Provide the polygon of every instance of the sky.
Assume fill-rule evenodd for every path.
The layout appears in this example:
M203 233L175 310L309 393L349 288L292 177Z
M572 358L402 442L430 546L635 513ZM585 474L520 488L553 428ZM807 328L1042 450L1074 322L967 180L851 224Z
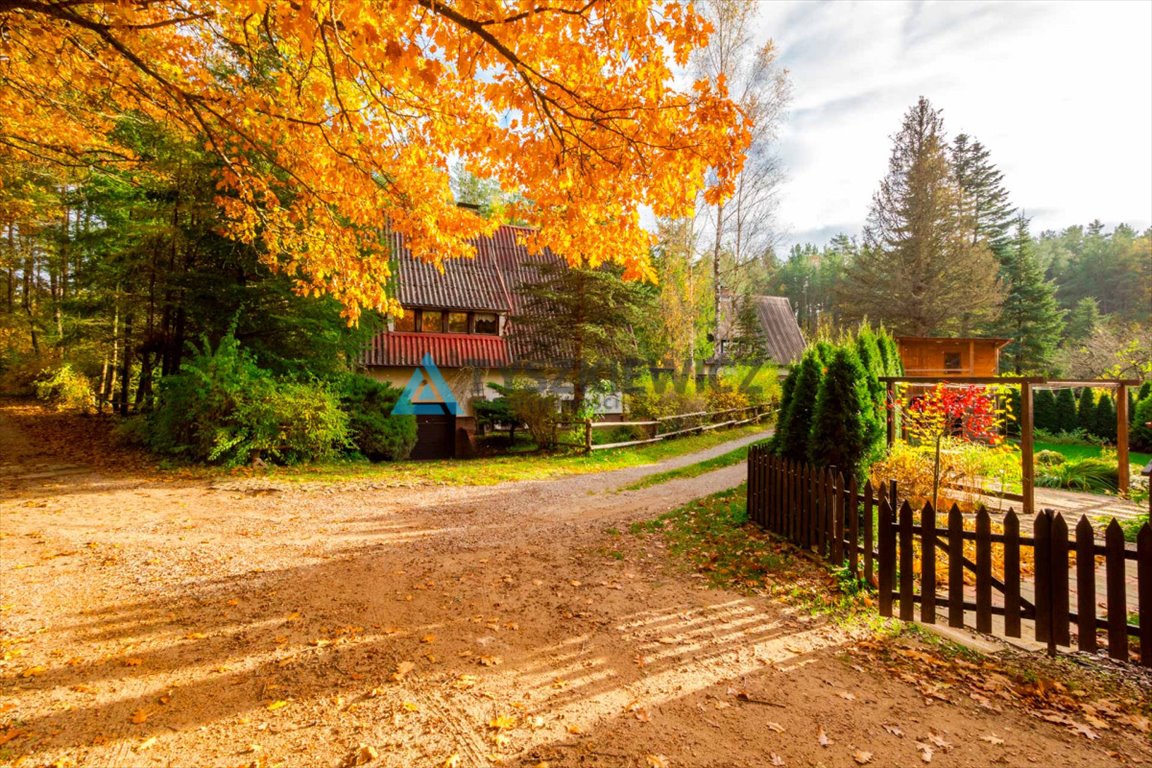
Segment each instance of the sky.
M1013 202L1031 218L1033 233L1101 220L1110 226L1123 221L1139 229L1152 225L1152 0L1033 2L762 2L757 24L758 37L775 41L780 63L790 71L794 97L781 131L778 149L787 171L777 215L785 249L800 241L823 245L836 233L859 234L872 197L887 168L892 136L898 131L904 113L922 94L941 110L949 138L963 131L983 143L1002 172Z

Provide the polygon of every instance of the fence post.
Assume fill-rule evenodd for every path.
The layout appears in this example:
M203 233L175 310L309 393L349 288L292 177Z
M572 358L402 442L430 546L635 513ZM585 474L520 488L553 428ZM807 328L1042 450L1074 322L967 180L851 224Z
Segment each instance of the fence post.
M585 419L585 453L591 453L592 449L592 425L591 419Z
M949 627L964 627L965 610L964 606L965 590L963 571L964 548L963 529L963 516L958 506L954 502L948 516L948 556L949 570L948 587L949 609Z
M1076 547L1078 648L1083 651L1096 652L1098 647L1096 628L1096 588L1094 546L1094 530L1086 515L1082 515L1076 527Z
M1141 528L1137 538L1137 572L1139 636L1141 664L1146 667L1152 667L1152 524L1146 522Z
M921 523L921 621L930 624L936 624L936 511L930 502L922 508Z
M1055 640L1051 625L1052 600L1051 595L1051 511L1042 510L1036 514L1034 522L1035 604L1035 636L1037 641L1047 643L1048 654L1053 657L1056 652Z
M1125 593L1125 564L1124 551L1125 547L1123 531L1114 517L1106 530L1106 554L1105 558L1107 593L1107 612L1109 651L1109 657L1126 661L1128 657L1127 612Z
M882 616L889 617L893 615L892 605L895 564L895 536L892 517L893 513L884 485L880 485L878 519L878 555L879 611Z
M874 557L873 553L874 541L874 491L870 480L865 483L864 494L863 514L864 530L864 581L871 586L874 574Z
M1019 638L1021 634L1020 562L1019 520L1015 512L1010 508L1004 519L1004 570L1005 636Z

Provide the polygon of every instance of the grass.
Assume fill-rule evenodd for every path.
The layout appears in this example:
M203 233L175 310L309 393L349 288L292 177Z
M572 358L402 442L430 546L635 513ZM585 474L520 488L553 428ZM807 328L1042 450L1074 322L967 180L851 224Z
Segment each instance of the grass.
M683 467L649 475L625 487L620 490L638 490L665 483L673 480L690 478L745 461L748 451L747 445L703 461Z
M271 467L259 470L239 469L236 474L267 477L290 482L330 482L360 480L399 486L426 485L460 486L465 485L491 485L510 481L537 480L650 465L673 457L705 450L730 441L762 433L767 429L767 425L747 425L727 431L716 431L634 447L597 451L589 454L579 453L547 454L541 453L521 454L463 460L409 461L372 464L364 462L333 462L293 467Z
M1099 457L1105 449L1100 445L1080 444L1064 444L1036 441L1033 449L1038 453L1043 450L1050 450L1061 454L1070 460ZM1139 452L1129 452L1129 462L1143 466L1152 460L1152 454Z

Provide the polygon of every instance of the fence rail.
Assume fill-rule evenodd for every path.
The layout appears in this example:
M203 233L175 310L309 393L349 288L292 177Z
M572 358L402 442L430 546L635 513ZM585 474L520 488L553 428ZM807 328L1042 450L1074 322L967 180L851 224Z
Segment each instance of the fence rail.
M1122 527L1113 519L1100 542L1090 521L1083 515L1072 529L1061 514L1044 509L1031 520L1032 534L1021 533L1022 519L1013 509L995 519L984 507L967 516L955 505L940 514L929 503L916 511L906 498L900 501L895 481L858 489L855 481L830 468L819 468L778 458L761 445L750 447L748 462L748 515L755 523L805 548L809 548L878 589L878 608L882 615L934 624L941 620L943 609L950 627L970 626L984 633L993 633L994 617L1002 618L1002 635L1021 639L1027 621L1033 637L1054 652L1062 646L1096 653L1103 645L1112 658L1129 660L1133 637L1141 664L1152 667L1152 524L1141 526L1135 547L1125 542Z
M583 444L555 441L557 445L569 445L575 447L583 447L586 452L633 446L657 442L677 436L758 422L773 411L770 405L752 405L738 408L690 413L641 421L610 421L596 422L589 420L557 423L557 430L565 426L583 428ZM593 440L593 431L599 429L609 429L623 427L633 427L649 430L646 437L609 443L595 444ZM695 420L699 423L663 431L668 424L678 422L682 424L689 420Z

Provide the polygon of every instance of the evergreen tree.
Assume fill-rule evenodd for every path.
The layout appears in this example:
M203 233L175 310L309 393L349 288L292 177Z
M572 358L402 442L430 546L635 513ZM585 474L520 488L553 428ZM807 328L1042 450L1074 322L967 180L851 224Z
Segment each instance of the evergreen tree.
M867 388L865 371L853 349L844 346L837 349L820 386L814 411L808 449L808 460L815 466L834 466L841 472L858 472L869 446L868 427L865 417L870 396Z
M990 160L990 152L979 142L965 134L960 134L955 137L950 149L952 169L960 194L959 208L970 232L970 242L974 245L985 241L996 255L1003 260L1012 242L1010 232L1015 216L1015 208L1010 204L1008 193L1003 184L1003 175Z
M766 336L758 314L755 299L750 293L745 293L740 300L734 333L726 356L733 362L743 364L755 364L767 361L769 356Z
M1117 417L1112 398L1109 394L1103 393L1096 404L1091 432L1100 438L1109 442L1115 442L1117 438Z
M1044 389L1034 392L1033 403L1033 427L1051 433L1055 433L1059 431L1060 420L1057 416L1056 397L1052 390Z
M1092 336L1101 322L1101 315L1098 302L1094 297L1086 297L1079 300L1068 314L1064 334L1064 338L1073 345L1079 345L1087 342Z
M1139 401L1136 410L1135 424L1129 435L1130 447L1138 451L1152 451L1152 427L1147 426L1152 420L1152 397L1145 397Z
M1070 433L1075 431L1079 425L1076 399L1071 388L1060 389L1056 396L1055 401L1053 427L1052 431L1058 433Z
M790 408L795 385L799 374L800 366L797 364L790 367L789 371L781 386L781 391L777 414L777 426L769 442L770 450L779 456L781 452L781 438L785 416Z
M1082 388L1078 399L1077 408L1077 426L1086 433L1093 434L1096 421L1096 411L1095 394L1091 387Z
M866 375L866 384L870 394L867 411L864 415L867 426L867 442L869 446L883 440L886 428L886 390L884 384L879 381L879 377L885 375L877 337L868 324L862 324L857 332L854 347Z
M900 332L920 335L965 332L994 317L1000 299L997 283L998 263L985 239L974 243L962 209L962 198L949 162L941 115L923 98L906 114L901 131L895 136L888 172L875 195L865 231L865 245L852 264L842 288L845 310L850 317L871 317Z
M638 359L639 350L634 328L651 309L655 300L652 286L622 279L622 269L606 265L596 269L582 269L550 263L539 267L537 280L524 286L522 312L513 319L512 338L527 359L545 361L548 371L573 387L573 408L578 413L583 406L588 388L603 380L620 383L623 377L623 366Z
M823 375L823 366L814 348L808 348L798 366L799 370L787 412L780 421L778 428L779 438L779 456L796 461L807 461L808 438L811 428L813 411Z
M1033 241L1028 231L1028 220L1021 215L1016 221L1015 235L1010 244L1003 249L1001 272L1006 291L999 321L1000 332L1012 340L1007 346L1001 359L1003 368L1010 369L1018 375L1028 372L1046 372L1051 368L1053 355L1060 340L1063 313L1055 297L1055 287L1045 279L1033 249Z

